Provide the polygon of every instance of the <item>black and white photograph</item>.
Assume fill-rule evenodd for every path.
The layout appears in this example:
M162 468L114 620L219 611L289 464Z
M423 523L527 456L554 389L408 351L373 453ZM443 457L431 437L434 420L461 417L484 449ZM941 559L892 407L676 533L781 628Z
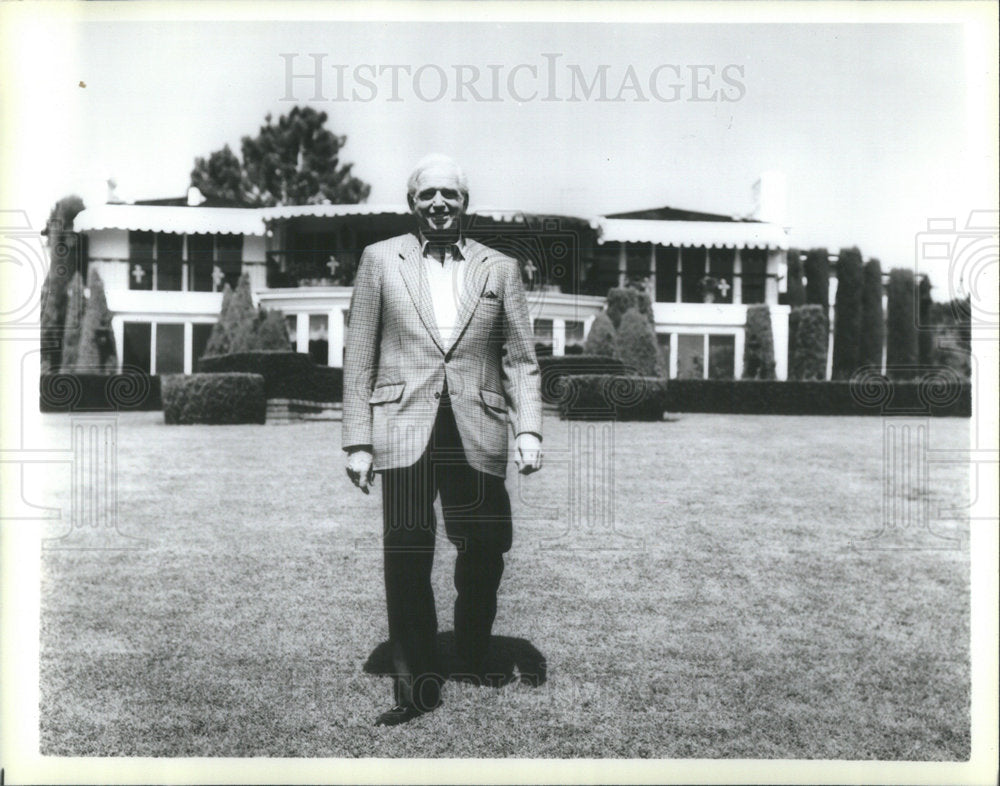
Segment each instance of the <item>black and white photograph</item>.
M709 783L992 784L998 776L998 346L998 3L776 2L195 3L98 1L0 4L0 376L3 380L0 547L0 783Z

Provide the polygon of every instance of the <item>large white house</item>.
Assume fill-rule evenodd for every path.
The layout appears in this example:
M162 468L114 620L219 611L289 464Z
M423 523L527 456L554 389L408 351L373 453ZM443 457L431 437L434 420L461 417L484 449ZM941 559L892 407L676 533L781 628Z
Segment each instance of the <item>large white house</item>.
M193 372L219 314L223 287L247 273L256 301L285 315L293 348L329 366L342 366L345 322L357 260L365 245L410 230L409 210L403 205L314 205L265 208L211 207L194 198L139 204L110 203L86 209L75 218L74 227L84 238L84 265L97 268L105 284L120 363L155 373ZM787 376L788 306L779 305L779 287L788 246L785 230L777 223L666 208L602 216L539 215L510 210L480 209L470 213L468 232L521 261L537 340L561 356L569 344L583 342L610 286L644 286L652 298L658 338L669 359L670 377L738 378L741 374L747 305L766 304L770 308L778 379Z

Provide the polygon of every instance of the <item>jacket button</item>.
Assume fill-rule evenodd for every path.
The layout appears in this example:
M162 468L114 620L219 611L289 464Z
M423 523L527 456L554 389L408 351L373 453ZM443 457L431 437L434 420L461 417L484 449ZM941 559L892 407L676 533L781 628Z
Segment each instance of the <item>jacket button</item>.
M440 399L441 395L441 393L436 391L434 394L434 398L436 399Z

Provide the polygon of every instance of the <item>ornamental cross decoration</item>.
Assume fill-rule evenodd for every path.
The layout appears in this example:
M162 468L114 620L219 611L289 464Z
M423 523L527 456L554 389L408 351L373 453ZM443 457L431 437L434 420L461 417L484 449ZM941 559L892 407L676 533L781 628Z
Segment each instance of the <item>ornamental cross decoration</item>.
M331 255L326 265L330 271L331 277L335 277L337 273L340 266L339 262L334 255Z
M724 279L720 279L717 287L720 293L723 298L727 297L728 292L731 288L728 282Z
M213 268L211 276L213 281L214 288L218 289L225 277L225 275L219 266L215 265Z
M134 265L134 266L131 274L137 285L141 285L142 281L146 274L143 268L138 264Z
M536 271L537 273L537 268L529 258L525 263L524 267L524 271L527 277L529 284L533 282Z

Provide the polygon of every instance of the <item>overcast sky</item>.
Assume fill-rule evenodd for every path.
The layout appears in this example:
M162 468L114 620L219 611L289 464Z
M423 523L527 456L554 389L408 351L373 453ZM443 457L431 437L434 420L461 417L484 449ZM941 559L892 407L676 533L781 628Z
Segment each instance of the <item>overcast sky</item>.
M39 224L56 198L77 191L91 204L104 200L104 179L113 174L127 199L183 195L194 158L229 144L238 152L242 135L255 133L267 112L277 115L299 102L327 110L330 129L349 138L342 156L372 188L369 202L403 202L405 177L416 160L429 150L453 154L469 172L473 204L591 214L664 205L740 215L751 210L751 184L766 169L785 173L790 241L799 247L856 245L888 267L913 265L915 237L929 218L958 216L961 225L969 208L989 207L994 189L988 129L976 128L975 108L994 99L970 92L969 51L961 25L802 25L498 23L189 22L49 24L21 42L23 57L38 65L19 74L33 99L19 102L16 160L20 198ZM295 73L313 72L312 53L322 54L323 101L314 101L315 81L297 79L288 98L284 54L291 54ZM590 81L604 71L607 87L602 102L600 84L587 99L577 77ZM457 102L458 71L469 77L480 75Z

